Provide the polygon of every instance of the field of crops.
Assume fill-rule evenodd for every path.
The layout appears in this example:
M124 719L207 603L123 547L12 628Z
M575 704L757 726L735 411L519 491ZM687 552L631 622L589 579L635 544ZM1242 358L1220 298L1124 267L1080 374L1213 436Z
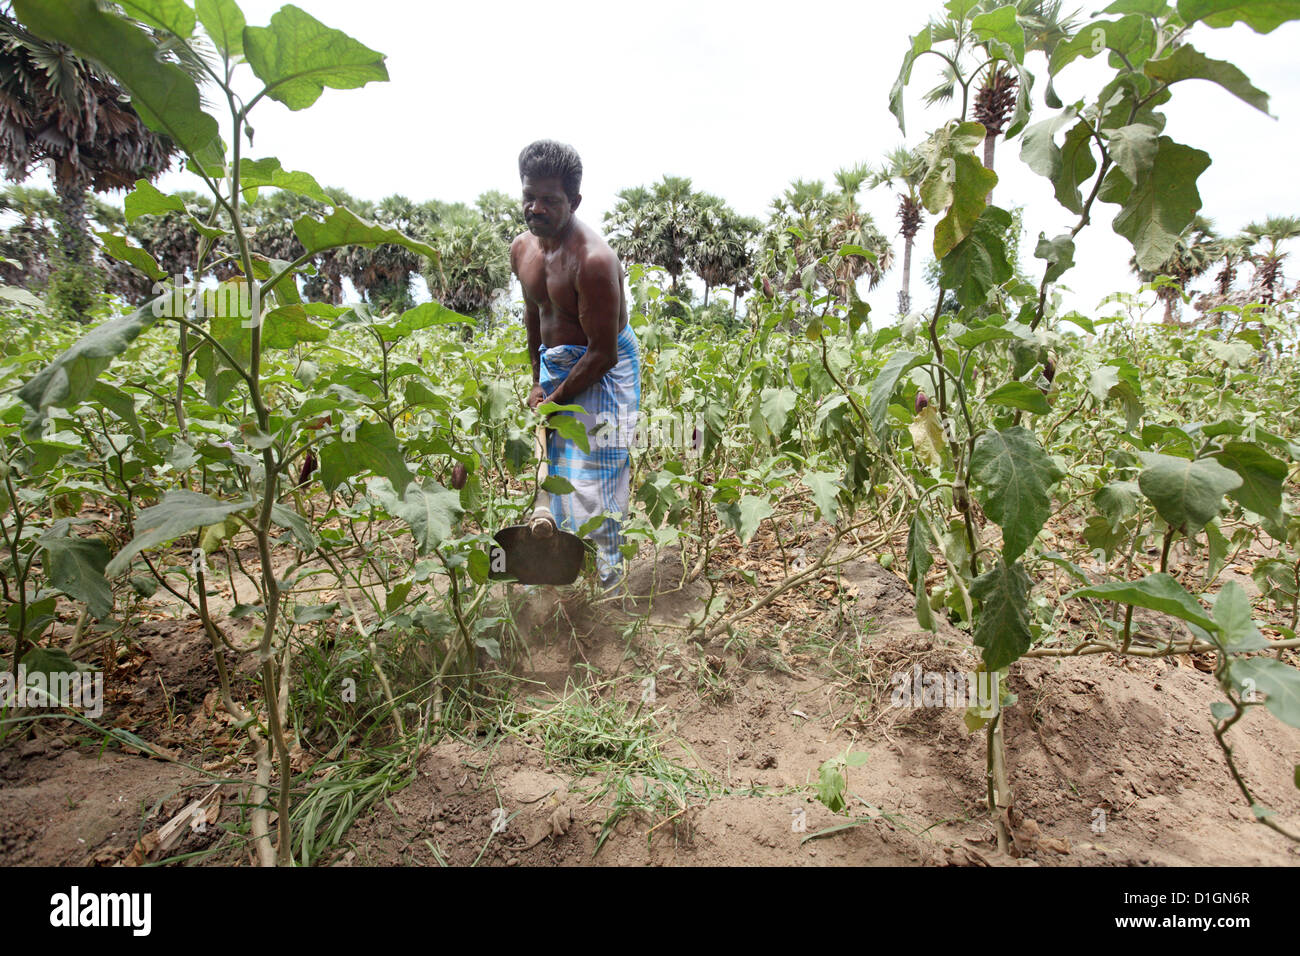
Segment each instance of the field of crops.
M1294 864L1300 861L1300 290L1286 285L1283 219L1246 242L1196 234L1205 151L1166 136L1160 106L1209 80L1266 113L1269 99L1237 67L1198 52L1197 36L1244 22L1265 46L1296 4L1242 0L1120 1L1095 17L1051 24L1040 4L950 0L913 37L890 101L902 126L905 89L939 66L950 95L936 97L908 167L891 176L907 214L935 222L933 286L903 295L898 316L869 309L857 286L887 274L866 230L794 223L727 256L643 241L631 200L608 224L626 261L629 319L641 346L641 438L634 453L625 586L603 594L590 565L573 587L529 587L493 576L493 534L530 512L538 482L532 431L556 406L527 407L529 355L516 301L477 311L463 282L416 304L404 282L460 255L444 232L415 237L396 220L360 215L311 176L250 152L259 101L270 98L296 111L387 76L383 56L288 5L266 27L247 25L234 0L12 1L30 43L59 42L122 84L143 125L173 142L209 196L174 196L133 175L119 226L96 234L95 253L131 275L70 313L72 264L37 285L9 250L0 269L0 588L0 863L72 865L1191 864ZM1141 277L1085 314L1059 305L1079 232L1113 227ZM1021 162L1050 179L1069 229L1022 242L1018 216L999 205L997 166ZM1082 58L1108 63L1109 80L1077 103L1061 103L1051 83ZM192 296L173 286L154 224L166 221ZM340 275L403 277L347 302ZM739 303L701 303L681 277L686 268ZM549 422L584 445L590 437L562 408ZM643 222L668 235L685 220L652 212ZM235 94L236 74L261 86L256 97ZM1210 291L1193 296L1189 282L1218 274Z

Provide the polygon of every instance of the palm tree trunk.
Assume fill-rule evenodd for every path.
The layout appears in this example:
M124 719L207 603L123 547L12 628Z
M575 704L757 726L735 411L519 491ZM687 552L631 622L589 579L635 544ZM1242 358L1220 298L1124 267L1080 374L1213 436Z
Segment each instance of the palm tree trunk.
M914 237L908 235L905 239L905 247L902 274L902 289L900 295L900 311L904 316L910 312L910 278L912 251Z
M1172 296L1165 296L1165 309L1163 323L1169 326L1178 325L1174 315L1174 300Z
M992 171L994 168L995 153L997 134L993 132L986 133L984 144L984 157L983 162L986 168ZM991 188L986 197L986 203L991 204L993 192Z
M86 203L87 187L79 181L56 183L61 214L58 226L61 251L68 265L81 266L90 263L92 244L90 239Z
M708 308L709 297L711 285L706 280L706 286L704 298L703 303L703 308Z

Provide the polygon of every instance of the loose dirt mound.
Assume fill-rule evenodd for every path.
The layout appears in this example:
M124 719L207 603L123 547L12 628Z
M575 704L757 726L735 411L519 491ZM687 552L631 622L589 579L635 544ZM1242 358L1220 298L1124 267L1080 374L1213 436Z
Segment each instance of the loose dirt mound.
M1013 668L1006 734L1016 811L1017 858L998 857L985 805L984 735L967 733L962 707L890 707L896 674L974 671L967 638L946 627L933 635L915 626L907 584L872 561L844 568L821 617L756 620L753 630L700 649L686 639L685 619L708 590L697 584L624 609L552 591L514 592L517 624L528 645L518 665L514 710L461 739L444 739L419 756L415 781L361 818L324 862L336 865L670 865L1297 864L1300 852L1252 820L1229 776L1209 729L1209 704L1219 696L1211 675L1184 660L1116 661L1105 656L1020 662ZM9 864L113 863L127 858L140 835L154 830L211 781L191 769L110 749L66 733L0 749L0 861ZM186 624L145 636L133 690L109 701L105 723L165 701L173 728L210 720L210 652ZM1300 757L1300 733L1256 710L1231 733L1238 761L1262 801L1286 820L1300 819L1300 796L1291 779ZM848 771L848 813L832 814L812 794L820 765L851 747L868 761ZM215 755L185 752L161 717L144 737L197 766ZM213 836L193 832L173 852L200 850ZM671 560L660 566L660 586L671 586ZM636 725L639 736L619 739L617 728ZM632 589L648 583L649 569L639 568ZM238 812L231 799L221 819Z

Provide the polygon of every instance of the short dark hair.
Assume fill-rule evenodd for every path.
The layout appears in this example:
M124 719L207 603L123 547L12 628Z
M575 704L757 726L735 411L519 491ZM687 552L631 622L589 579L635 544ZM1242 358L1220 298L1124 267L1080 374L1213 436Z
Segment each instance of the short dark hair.
M583 170L581 158L572 146L551 140L538 140L523 149L519 156L519 167L520 177L556 177L561 180L566 194L571 201L576 200L579 194Z

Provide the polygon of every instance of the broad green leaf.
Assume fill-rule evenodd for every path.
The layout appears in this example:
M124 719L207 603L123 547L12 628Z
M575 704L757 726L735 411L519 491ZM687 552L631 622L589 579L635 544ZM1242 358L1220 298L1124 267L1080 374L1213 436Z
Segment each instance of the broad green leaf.
M388 77L383 55L372 50L340 31L328 27L301 9L290 4L282 7L271 18L269 27L245 27L243 34L244 55L257 77L265 83L267 95L296 111L312 106L326 87L337 89L354 89L373 81L386 81Z
M1129 481L1114 481L1099 489L1094 496L1094 501L1112 528L1117 528L1125 519L1137 514L1139 489L1137 482Z
M1083 26L1069 39L1056 45L1052 51L1049 62L1049 73L1054 76L1077 57L1091 58L1104 51L1111 51L1122 55L1138 70L1155 49L1155 30L1150 17L1139 14L1131 14L1116 20L1097 20ZM1111 57L1118 67L1120 62Z
M838 494L843 488L841 476L833 472L811 472L802 476L803 483L810 489L818 512L823 520L834 523L838 512Z
M405 602L407 597L414 586L414 580L399 582L390 589L385 598L385 610L390 614L395 613Z
M1080 122L1067 133L1061 148L1059 173L1052 177L1056 198L1067 210L1081 215L1084 201L1080 186L1090 179L1097 169L1097 162L1092 151L1092 133L1087 124Z
M1174 616L1198 626L1212 633L1218 630L1219 625L1205 611L1196 599L1182 587L1175 578L1165 572L1158 572L1135 581L1114 581L1075 590L1065 595L1064 600L1076 598L1091 598L1154 610Z
M991 289L1013 276L1013 268L1006 255L1005 237L1012 221L1009 212L990 205L982 213L965 239L954 247L940 262L940 288L954 290L959 304L976 307L984 305Z
M1220 633L1210 632L1213 641L1228 653L1238 653L1263 649L1269 646L1253 619L1253 611L1250 600L1243 588L1235 582L1229 581L1223 585L1214 602L1212 610L1214 619L1221 629Z
M490 383L485 391L483 409L486 421L497 421L512 417L517 400L514 392L509 382L498 380Z
M101 64L129 90L132 105L147 127L165 134L205 167L221 166L225 159L216 121L202 110L199 92L194 80L178 66L159 60L154 40L120 16L100 10L97 0L15 0L13 8L20 18L36 35L65 44L78 54Z
M333 205L333 200L324 191L310 174L305 172L284 170L277 158L270 157L258 160L242 160L240 164L240 181L242 189L272 187L292 192L328 205Z
M764 388L761 393L760 412L769 429L773 435L779 437L783 432L790 413L796 407L797 395L793 390L786 388Z
M151 254L142 248L131 245L125 237L108 232L97 232L96 236L101 240L105 252L112 257L135 267L157 282L167 279L166 274Z
M1226 564L1226 560L1232 549L1231 544L1221 531L1219 519L1213 519L1204 527L1207 539L1207 559L1205 567L1204 580L1207 585L1215 579Z
M1108 145L1110 154L1116 165L1130 182L1138 182L1151 168L1158 150L1157 130L1153 127L1145 124L1131 124L1113 131L1110 135Z
M1101 403L1109 399L1117 399L1123 405L1127 422L1127 427L1131 430L1136 428L1143 411L1141 400L1141 372L1125 359L1113 359L1102 365L1091 374L1088 387L1091 394Z
M1077 109L1071 105L1052 118L1028 126L1023 133L1020 158L1036 173L1055 181L1061 174L1063 161L1061 149L1055 145L1055 137L1058 132L1077 120Z
M490 577L491 562L487 552L480 550L474 550L469 553L467 560L467 570L472 580L477 584L481 585L486 583Z
M1009 565L1003 557L994 567L974 580L970 595L981 604L973 634L973 643L983 649L982 655L986 669L991 671L1002 669L1016 660L1028 650L1032 642L1032 633L1029 625L1028 596L1033 584L1019 562Z
M104 621L112 614L113 596L103 572L111 557L105 543L97 539L58 536L47 533L39 539L43 554L44 571L51 585L69 596L86 604L88 610L97 620Z
M1210 157L1203 151L1177 143L1165 135L1157 139L1157 151L1149 169L1135 182L1113 224L1114 231L1128 238L1133 245L1137 264L1142 268L1155 271L1174 254L1178 238L1202 205L1195 179L1210 166Z
M1229 666L1230 679L1240 691L1252 689L1265 695L1264 706L1277 718L1290 726L1300 728L1300 670L1270 657L1262 656L1233 660Z
M573 484L567 479L558 475L549 475L542 484L543 489L552 494L559 495L571 494L574 490Z
M36 674L45 675L43 691L50 696L46 700L51 706L78 705L70 685L67 692L73 699L61 698L59 691L63 685L50 682L51 675L73 674L86 669L86 665L80 665L62 648L35 646L25 653L20 662L21 670L27 675L29 687L33 682L29 679Z
M556 431L560 437L568 441L572 441L585 452L590 452L590 441L587 429L583 422L574 416L566 414L556 414L551 417L548 423L548 427Z
M1013 381L1000 386L986 397L986 401L992 404L1025 410L1035 414L1046 414L1051 411L1045 396L1038 389L1023 382Z
M935 258L941 260L971 232L987 205L987 196L997 183L997 174L987 168L972 151L984 141L985 129L980 123L968 122L945 127L935 133L925 147L930 166L918 189L924 208L932 214L947 213L936 225L933 246Z
M316 549L318 543L306 519L293 508L288 505L276 503L271 506L271 519L274 524L290 531L302 551L309 554Z
M1144 466L1139 476L1139 487L1167 523L1189 536L1194 535L1212 518L1219 514L1223 496L1243 484L1239 475L1208 458L1192 461L1162 454L1138 452Z
M45 302L25 289L0 285L0 300L12 302L30 309L43 310L45 306ZM16 267L19 264L11 260L5 260Z
M293 623L301 625L330 619L337 613L340 603L336 601L325 604L317 605L294 605L289 613Z
M1051 511L1050 487L1063 477L1063 473L1046 453L1033 433L1021 425L999 431L988 430L978 437L971 460L971 475L980 487L979 499L986 512L1003 530L1004 558L1014 561L1025 552L1045 523ZM991 668L1003 666L990 664Z
M218 50L232 57L243 56L243 32L245 25L244 14L233 0L196 0L195 7L197 18Z
M224 521L202 529L199 540L200 547L206 555L210 555L222 547L223 543L238 533L244 527L237 518L229 517Z
M409 484L400 500L394 498L385 506L409 525L419 553L425 554L437 549L444 541L451 537L454 524L463 512L459 492L444 487L432 480L427 480L423 486L413 482Z
M915 615L918 625L924 629L933 632L937 631L936 625L928 593L923 582L915 591Z
M107 578L116 577L129 569L132 559L140 552L172 540L184 534L205 526L222 523L227 516L255 507L252 500L221 501L202 494L183 489L175 489L167 492L159 504L145 509L138 514L135 524L136 535L107 565L104 572Z
M1241 478L1241 484L1227 493L1244 507L1278 524L1282 523L1282 488L1287 475L1287 465L1255 444L1234 441L1226 444L1223 449L1212 455L1218 462L1234 472Z
M26 609L25 636L30 640L37 640L49 625L54 622L58 597L53 593L36 601L28 603ZM15 602L5 602L4 612L9 635L17 634L21 625L19 604Z
M1177 6L1179 14L1188 26L1197 21L1202 21L1212 28L1228 27L1237 22L1244 22L1257 33L1267 34L1283 23L1292 20L1300 19L1300 0L1179 0Z
M454 325L476 325L475 320L447 308L440 303L432 301L417 305L403 312L393 324L376 324L375 328L386 341L394 341L415 331L435 326Z
M874 264L878 262L878 257L876 253L870 251L859 245L853 244L845 244L839 248L836 254L843 258L854 256L861 257Z
M716 504L716 509L721 522L736 533L742 544L748 543L756 532L761 521L774 513L766 496L743 495L738 502Z
M1070 233L1061 234L1050 240L1041 232L1033 256L1044 260L1049 264L1045 272L1044 281L1050 284L1058 279L1074 265L1075 244Z
M320 478L326 489L331 491L347 480L365 471L387 477L399 496L404 494L413 478L402 455L396 436L388 425L382 422L360 422L352 432L347 431L320 448Z
M318 342L327 340L331 334L328 329L311 322L307 308L302 305L287 305L271 310L263 318L262 344L265 349L285 350L293 348L301 342Z
M910 39L910 46L904 56L899 74L891 88L889 96L889 108L897 120L901 131L905 133L904 108L904 90L911 77L912 70L917 58L932 48L932 28L928 25Z
M971 348L992 341L1011 339L1017 338L1016 333L1008 328L993 326L986 326L972 329L954 337L953 341L963 348Z
M1256 349L1249 344L1243 341L1220 342L1209 338L1204 343L1207 351L1212 355L1215 360L1223 362L1231 368L1239 368L1256 357Z
M900 351L892 354L871 384L868 412L873 427L879 440L883 443L887 440L889 432L888 417L888 408L890 400L901 376L911 369L925 360L926 356L906 351Z
M1017 18L1017 7L1013 4L1007 4L989 12L977 15L971 21L971 29L982 41L998 40L1007 45L1014 54L1016 62L1023 61L1025 53L1025 33Z
M145 179L138 179L135 184L134 188L124 199L125 216L128 223L133 222L142 215L163 215L170 211L186 212L186 208L183 201L180 197L164 194Z
M120 389L106 382L96 380L92 386L90 393L90 399L94 404L110 411L133 432L140 433L140 424L135 408L135 402L133 397Z
M48 407L71 407L85 400L90 394L96 378L109 366L113 358L125 351L138 335L156 321L153 305L171 298L169 293L132 312L101 324L78 340L18 390L19 397L34 409L41 411Z
M171 32L182 38L190 38L195 26L195 12L182 0L115 0L129 16L150 26Z
M1157 60L1148 60L1144 67L1144 72L1154 79L1170 84L1188 79L1203 79L1216 83L1250 105L1268 115L1268 94L1255 87L1241 70L1231 63L1210 58L1189 45L1185 44L1175 49L1173 53Z
M743 495L740 501L740 530L739 535L742 543L747 543L756 532L762 520L769 517L774 513L771 504L766 496Z
M360 218L345 207L338 206L322 221L307 215L295 221L293 226L295 234L307 252L316 252L347 245L355 245L370 248L389 243L400 245L435 262L438 261L438 253L433 247L413 239L395 229L378 225Z
M666 520L673 520L683 512L688 504L677 491L675 485L676 476L666 471L660 471L648 476L637 491L636 499L644 504L648 518L654 527L662 527Z

